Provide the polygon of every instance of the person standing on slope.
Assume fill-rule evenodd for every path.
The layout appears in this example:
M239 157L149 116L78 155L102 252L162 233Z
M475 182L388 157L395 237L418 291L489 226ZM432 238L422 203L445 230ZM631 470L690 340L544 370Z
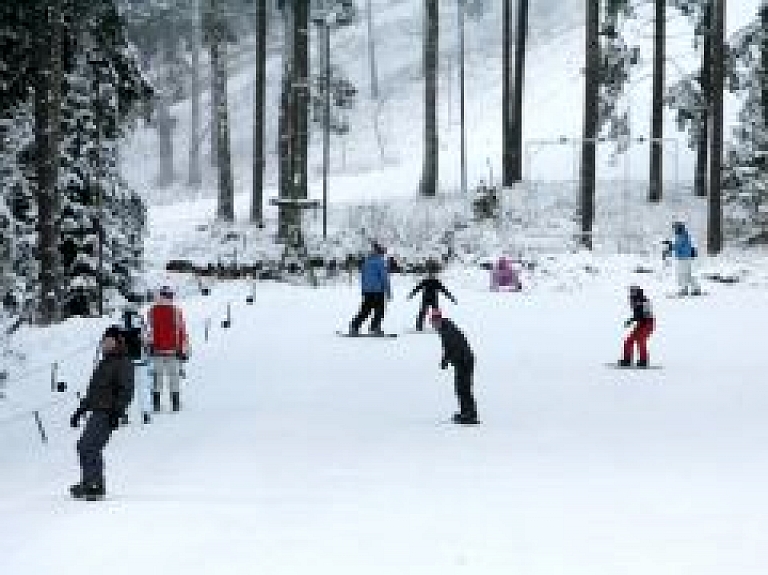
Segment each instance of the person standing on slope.
M625 322L626 327L635 326L626 338L623 347L623 356L619 363L619 367L630 367L632 362L635 343L638 348L639 356L636 367L644 368L648 367L648 357L647 342L655 327L655 322L650 301L645 295L642 289L637 286L630 286L629 291L629 301L632 311L632 317Z
M412 299L420 290L422 293L422 299L421 306L416 321L416 331L423 331L423 325L429 309L439 309L439 293L441 292L450 300L457 305L457 300L444 286L436 276L437 263L430 259L427 263L428 272L427 277L417 284L407 298Z
M373 311L373 316L369 328L369 333L378 335L383 334L381 326L385 310L386 300L392 300L389 272L389 264L385 257L386 250L379 243L374 243L372 253L363 261L361 273L361 281L362 301L360 310L350 323L349 329L350 335L358 335L361 326Z
M439 309L434 309L430 315L430 323L440 336L443 352L443 356L440 365L441 369L447 369L449 364L454 365L455 389L458 400L460 411L453 416L452 421L458 424L478 424L476 404L472 393L475 358L465 336L451 320L443 317Z
M151 423L151 394L152 388L149 364L144 343L145 337L145 325L137 306L128 303L123 310L123 324L121 328L125 344L126 354L134 366L134 375L136 391L136 400L144 424Z
M173 290L165 285L158 293L154 304L148 312L147 331L147 339L152 360L154 378L154 386L152 396L154 411L160 411L164 379L168 380L172 411L180 411L180 388L179 388L181 361L186 361L188 354L188 337L182 311L173 304Z
M700 295L701 292L700 287L693 276L692 269L693 259L697 257L697 251L693 243L684 223L678 221L673 224L674 240L666 242L667 248L663 255L664 258L673 254L676 260L676 273L680 296L693 295Z
M85 395L79 406L70 419L70 426L77 428L81 419L86 413L90 413L77 447L81 469L81 481L70 487L70 493L74 498L92 501L101 499L105 496L104 464L102 452L112 433L118 426L132 399L134 388L134 368L131 361L127 358L120 328L112 325L104 332L101 343L102 356L94 370Z

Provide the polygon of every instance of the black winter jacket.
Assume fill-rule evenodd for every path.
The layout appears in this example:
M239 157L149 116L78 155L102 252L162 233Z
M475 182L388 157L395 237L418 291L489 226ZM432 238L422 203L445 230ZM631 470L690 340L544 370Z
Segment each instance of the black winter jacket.
M441 341L443 349L443 361L455 365L468 365L474 363L474 356L466 338L462 331L450 320L443 318L438 331Z
M127 409L133 397L134 389L134 367L131 361L122 353L113 353L104 355L95 368L85 396L81 401L80 408L85 411L103 410L124 413Z
M437 278L426 278L419 283L412 291L409 297L413 297L420 291L422 291L422 302L424 306L438 307L438 294L441 292L452 301L456 301L454 297L443 285Z

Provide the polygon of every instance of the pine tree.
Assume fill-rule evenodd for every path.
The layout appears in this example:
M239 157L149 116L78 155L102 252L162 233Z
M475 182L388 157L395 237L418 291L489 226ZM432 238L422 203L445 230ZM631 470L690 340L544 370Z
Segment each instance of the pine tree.
M439 39L439 0L424 0L424 41L425 109L424 135L423 168L420 190L421 195L428 197L433 197L437 195L438 175L438 158L439 152L438 135L437 107Z

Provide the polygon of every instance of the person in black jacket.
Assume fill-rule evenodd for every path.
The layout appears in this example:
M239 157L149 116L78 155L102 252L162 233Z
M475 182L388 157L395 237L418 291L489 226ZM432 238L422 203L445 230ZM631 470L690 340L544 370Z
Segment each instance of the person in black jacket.
M474 365L475 361L474 356L465 336L452 321L443 317L439 309L434 309L430 315L430 322L439 335L442 343L443 355L440 365L441 369L446 369L449 364L453 365L455 378L455 391L458 399L460 411L454 415L452 419L454 423L465 424L478 424L476 404L472 392Z
M134 387L134 368L130 359L126 356L124 343L120 328L112 325L104 333L101 344L102 357L94 370L85 395L79 406L70 419L71 426L77 428L80 420L86 413L90 413L77 447L81 468L81 481L70 488L71 495L76 498L84 498L89 501L101 499L105 495L104 470L102 451L106 445L113 430L117 428L121 419L132 399Z
M430 271L425 279L418 283L408 296L408 299L412 299L420 290L422 293L422 300L421 305L416 322L416 331L422 331L425 317L430 309L439 309L439 293L441 292L450 300L457 305L457 300L444 286L436 276L435 271Z

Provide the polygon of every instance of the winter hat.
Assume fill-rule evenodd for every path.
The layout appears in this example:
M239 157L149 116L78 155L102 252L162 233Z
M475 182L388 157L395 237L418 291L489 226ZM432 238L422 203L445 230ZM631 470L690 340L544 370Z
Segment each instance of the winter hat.
M386 254L386 249L379 243L374 241L372 244L373 251L377 254L382 255Z
M119 326L115 325L110 325L105 331L102 338L111 338L120 341L122 341L123 336L122 331Z
M169 286L165 285L159 290L159 296L165 298L171 299L175 296L174 295L173 289Z
M632 285L629 287L630 297L641 297L643 296L643 292L642 288L636 285Z
M685 230L685 224L681 221L677 221L673 223L673 229L675 233L683 233Z

